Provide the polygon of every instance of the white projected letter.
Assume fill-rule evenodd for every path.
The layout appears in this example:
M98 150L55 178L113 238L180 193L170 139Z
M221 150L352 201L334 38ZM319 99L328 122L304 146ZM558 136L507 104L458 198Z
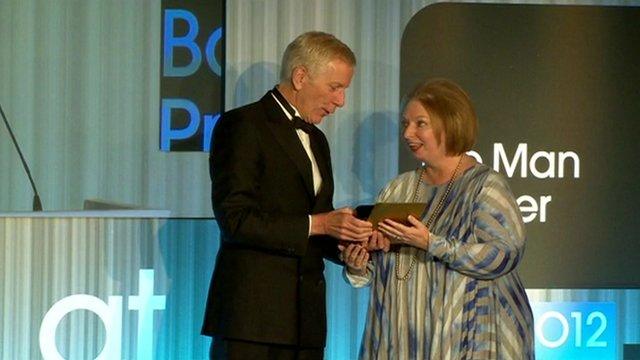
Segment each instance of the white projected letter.
M559 160L559 172L558 177L563 179L564 175L565 161L568 158L573 159L574 178L580 178L580 160L578 155L575 152L569 151L567 152L560 152L558 156Z
M560 313L556 311L548 311L543 314L535 323L535 336L539 341L542 345L548 348L557 348L565 343L569 335L569 324L566 318ZM548 340L545 336L543 331L546 321L552 318L558 320L561 328L560 336L556 341Z
M515 154L511 163L509 163L507 155L502 144L503 143L494 143L494 152L493 163L495 171L499 172L500 168L500 162L502 161L504 165L506 173L508 177L512 177L519 162L521 165L521 177L526 178L527 176L527 160L526 162L527 154L527 144L521 143L518 146Z
M471 151L467 151L466 154L472 157L479 163L483 163L483 161L481 157L476 151L470 150Z
M55 341L57 327L63 318L69 313L76 310L87 310L96 314L102 321L106 330L105 345L102 351L96 358L96 360L117 359L121 358L122 307L122 296L109 296L108 305L98 298L93 296L82 294L70 296L62 299L55 303L44 316L41 326L39 336L40 351L45 360L65 360L58 351Z
M535 177L540 179L549 178L555 178L555 156L554 152L538 151L537 150L529 160L529 166L532 173ZM545 171L541 171L535 166L539 158L545 158L547 161L547 168Z
M149 359L153 359L153 310L165 310L165 296L160 296L154 295L154 270L150 269L139 270L139 296L129 296L128 307L131 310L138 310L138 324L137 335L138 339L137 356L137 360Z

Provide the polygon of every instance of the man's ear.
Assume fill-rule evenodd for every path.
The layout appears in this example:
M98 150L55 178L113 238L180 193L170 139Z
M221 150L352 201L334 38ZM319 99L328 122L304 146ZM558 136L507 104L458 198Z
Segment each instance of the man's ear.
M297 91L301 89L303 84L308 80L308 73L307 69L303 66L298 66L293 69L291 78L292 80L292 84L295 90Z

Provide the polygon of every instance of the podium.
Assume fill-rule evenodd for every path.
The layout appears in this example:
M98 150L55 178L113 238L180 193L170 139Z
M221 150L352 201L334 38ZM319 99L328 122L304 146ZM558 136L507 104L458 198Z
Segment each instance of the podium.
M209 339L199 335L206 294L217 250L218 230L213 219L171 219L169 211L121 209L53 212L0 213L0 358L59 359L95 358L104 359L207 358Z

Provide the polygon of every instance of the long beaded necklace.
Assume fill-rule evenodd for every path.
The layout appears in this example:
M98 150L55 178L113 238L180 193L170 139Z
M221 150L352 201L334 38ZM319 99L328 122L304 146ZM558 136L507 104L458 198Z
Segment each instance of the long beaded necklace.
M455 178L461 166L464 155L462 155L459 160L457 165L450 179L447 184L447 186L443 195L440 199L438 203L425 224L428 229L431 229L434 222L441 210L443 205L451 190ZM408 269L404 275L401 275L400 266L400 249L399 249L395 254L396 258L395 271L396 278L400 281L404 281L410 278L412 273L413 268L416 262L416 254L414 249ZM422 183L422 179L425 173L425 167L422 167L417 180L413 196L413 202L417 202L419 188Z

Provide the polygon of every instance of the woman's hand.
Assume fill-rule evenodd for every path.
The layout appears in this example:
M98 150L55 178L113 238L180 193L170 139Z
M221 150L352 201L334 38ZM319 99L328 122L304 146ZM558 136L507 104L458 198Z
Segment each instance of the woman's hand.
M378 224L378 229L395 244L402 244L416 247L424 250L428 250L429 240L429 229L419 220L409 214L408 220L412 226L407 226L389 219L386 219Z
M374 230L368 242L366 247L368 251L374 251L381 250L385 252L389 252L391 242L389 238L385 237L385 236L382 232Z
M346 246L344 245L338 245L338 249L341 250L340 257L346 264L349 271L354 274L361 275L365 275L367 270L367 265L369 258L369 254L366 248L359 244L355 243L352 243Z

